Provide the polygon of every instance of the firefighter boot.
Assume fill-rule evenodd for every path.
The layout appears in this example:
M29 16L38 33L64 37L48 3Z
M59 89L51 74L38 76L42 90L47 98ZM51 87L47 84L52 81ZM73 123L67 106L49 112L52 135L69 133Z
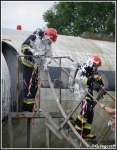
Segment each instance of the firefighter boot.
M88 135L83 135L83 138L86 139L96 139L96 136L92 134L86 134Z
M85 135L83 135L83 139L89 142L93 142L91 143L96 144L98 143L95 135L89 134Z
M83 138L88 141L91 140L95 140L96 138L96 136L92 134L91 133L91 125L89 124L85 124L84 128L83 129ZM89 130L89 128L90 128L90 129Z

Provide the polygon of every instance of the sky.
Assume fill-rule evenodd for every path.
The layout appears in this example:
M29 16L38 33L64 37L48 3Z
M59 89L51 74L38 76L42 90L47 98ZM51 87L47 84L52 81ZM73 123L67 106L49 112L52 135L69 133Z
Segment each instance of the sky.
M17 25L21 25L22 26L22 30L31 31L33 31L38 28L42 28L46 26L46 22L43 21L42 15L49 9L53 6L54 2L58 2L56 1L2 1L1 4L1 26L2 28L17 29Z

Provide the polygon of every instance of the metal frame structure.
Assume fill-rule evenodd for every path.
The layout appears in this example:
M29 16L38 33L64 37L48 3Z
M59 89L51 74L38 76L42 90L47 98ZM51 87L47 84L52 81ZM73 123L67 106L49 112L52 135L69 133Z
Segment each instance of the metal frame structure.
M9 143L9 147L12 148L13 146L13 128L12 119L17 118L27 118L27 148L32 148L32 126L31 124L32 116L35 118L46 118L45 124L46 126L46 148L52 147L51 146L51 131L60 139L64 138L65 140L66 141L67 141L66 147L68 147L67 143L68 144L69 142L73 147L78 148L80 147L76 139L74 139L68 134L68 130L66 131L63 127L67 124L78 138L79 140L82 138L82 143L86 146L84 147L90 148L90 145L84 140L76 130L69 119L73 114L80 104L81 102L84 98L87 93L90 95L91 94L85 91L80 99L75 106L70 112L69 114L66 114L61 104L61 85L60 88L60 99L58 99L52 83L50 78L49 71L48 73L48 81L56 102L60 111L61 112L56 112L52 113L48 112L42 112L38 111L33 113L34 112L18 112L18 84L19 78L18 74L17 75L16 96L17 94L16 101L16 112L10 112L8 118L8 127ZM60 68L60 80L61 78L61 69L63 69L71 78L75 80L61 65L61 58L67 58L73 61L70 57L56 57L52 59L56 62L55 59L58 58L60 59L59 64L57 63ZM54 118L64 118L64 121L63 121L60 126L57 121L56 123L53 119ZM97 104L104 91L102 89L102 91L99 96L95 99L93 96L93 98ZM40 97L39 95L38 104L39 104L37 110L39 110L40 106ZM38 65L38 77L40 76L40 72L39 69L40 65ZM24 57L24 55L18 55L18 59L20 57ZM18 60L17 62L17 73L18 73Z

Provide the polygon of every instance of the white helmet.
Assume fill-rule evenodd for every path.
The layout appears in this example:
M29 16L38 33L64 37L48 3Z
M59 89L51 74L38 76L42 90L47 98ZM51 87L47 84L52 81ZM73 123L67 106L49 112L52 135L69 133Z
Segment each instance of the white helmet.
M38 28L32 33L38 36L42 39L44 35L44 31L42 29Z

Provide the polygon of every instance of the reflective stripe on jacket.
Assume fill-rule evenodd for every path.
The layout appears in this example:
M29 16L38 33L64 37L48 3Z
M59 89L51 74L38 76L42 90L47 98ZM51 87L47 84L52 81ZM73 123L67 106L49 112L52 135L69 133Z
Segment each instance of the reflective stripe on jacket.
M23 59L22 64L23 64L28 67L33 68L34 68L34 65L29 64L29 63L24 60Z
M34 104L35 100L33 99L26 99L22 101L25 103L28 104Z

